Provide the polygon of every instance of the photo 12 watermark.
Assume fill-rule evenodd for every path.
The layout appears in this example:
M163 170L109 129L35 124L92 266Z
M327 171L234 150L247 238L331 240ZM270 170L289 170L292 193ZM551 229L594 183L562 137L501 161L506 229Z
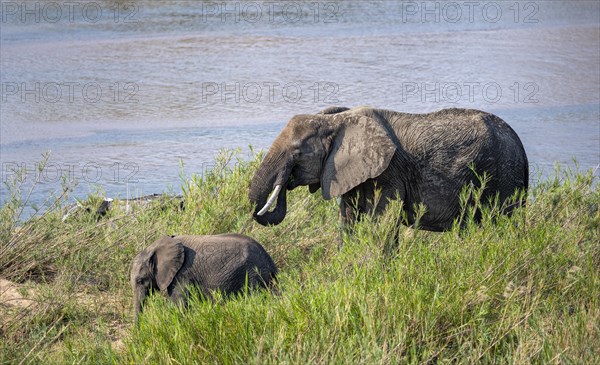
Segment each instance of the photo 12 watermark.
M0 5L0 19L2 23L73 23L77 22L96 23L103 21L108 21L116 23L137 23L139 10L138 2L128 1L99 2L87 1L83 2L73 1L2 1Z
M401 85L401 99L402 103L412 103L416 102L425 103L480 103L482 102L494 104L499 103L513 103L534 104L539 102L538 95L540 91L539 85L534 82L521 82L517 81L507 84L501 84L492 80L491 82L403 82Z
M297 81L285 83L271 81L249 82L239 82L233 81L223 82L210 81L206 82L202 82L200 93L202 103L219 103L226 104L230 103L234 104L245 103L294 103L335 103L339 102L338 96L340 88L337 83L324 81L312 82Z
M210 22L253 23L264 22L274 24L305 22L312 23L338 23L340 15L339 3L335 2L291 1L238 2L233 1L207 2L201 1L201 5L202 22Z
M400 7L400 15L402 23L474 23L478 22L495 23L503 21L507 22L536 24L540 22L539 16L540 5L536 2L498 1L457 1L402 1Z
M0 90L0 96L3 103L96 103L100 102L119 103L139 103L137 96L139 90L139 84L132 82L118 82L110 83L89 82L85 83L75 82L20 82L12 81L10 82L2 82Z
M116 162L108 164L103 164L95 162L66 162L58 163L52 162L38 163L16 162L2 162L1 174L3 184L7 184L16 179L22 182L32 182L46 184L50 184L66 182L69 183L82 182L96 184L116 184L139 183L138 174L140 170L139 165L134 162Z

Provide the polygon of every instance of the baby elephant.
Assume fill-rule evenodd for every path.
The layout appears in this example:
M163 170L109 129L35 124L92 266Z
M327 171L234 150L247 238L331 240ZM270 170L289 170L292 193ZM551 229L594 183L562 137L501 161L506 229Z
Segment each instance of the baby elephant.
M219 290L227 295L240 292L247 281L249 287L268 287L275 279L277 269L272 259L262 246L250 237L238 234L223 234L219 235L193 236L163 236L136 256L133 262L131 272L131 283L133 290L136 317L141 311L143 302L151 290L157 289L176 302L187 304L186 284L195 284L207 298L211 297L210 290Z

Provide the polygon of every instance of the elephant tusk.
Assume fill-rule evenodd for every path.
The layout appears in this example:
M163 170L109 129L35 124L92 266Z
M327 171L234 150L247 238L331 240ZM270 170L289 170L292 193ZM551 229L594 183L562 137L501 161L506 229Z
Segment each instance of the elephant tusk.
M273 204L277 198L282 186L281 185L277 185L268 200L264 207L257 213L257 216L261 216L265 214L270 208Z

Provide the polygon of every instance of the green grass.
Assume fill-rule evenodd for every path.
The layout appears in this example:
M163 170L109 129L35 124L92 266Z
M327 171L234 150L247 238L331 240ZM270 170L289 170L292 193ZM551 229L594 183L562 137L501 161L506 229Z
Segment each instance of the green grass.
M179 210L176 203L162 201L128 215L117 207L100 220L91 213L82 213L62 222L60 208L38 215L18 225L19 206L24 203L16 183L15 197L1 209L0 277L21 284L35 304L27 310L0 302L0 363L194 364L275 363L321 364L430 363L598 363L600 356L600 190L591 171L584 173L557 170L555 177L539 183L530 191L527 207L516 211L511 217L498 216L493 209L484 211L482 224L467 223L463 228L439 234L396 226L401 206L395 201L378 221L366 216L344 240L343 248L338 248L337 205L301 187L288 194L288 217L277 227L262 227L253 221L246 188L261 159L260 154L247 162L228 151L217 158L217 167L209 176L182 181L185 209ZM128 281L131 259L161 234L210 234L236 231L253 237L263 244L279 267L279 295L264 291L212 303L193 299L185 311L157 295L150 300L137 327L133 324L132 296ZM84 204L96 204L99 197L90 197Z

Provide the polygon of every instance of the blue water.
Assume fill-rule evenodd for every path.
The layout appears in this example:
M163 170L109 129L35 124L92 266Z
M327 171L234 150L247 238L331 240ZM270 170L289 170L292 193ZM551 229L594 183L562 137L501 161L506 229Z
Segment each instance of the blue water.
M427 112L446 107L468 107L494 112L507 121L522 138L532 166L532 179L552 173L555 161L573 167L575 158L582 170L600 165L600 3L596 1L478 2L476 6L461 2L338 1L326 2L226 2L165 1L135 2L90 1L77 3L70 18L68 3L28 2L3 2L0 13L0 156L2 181L10 181L15 167L27 168L27 187L38 180L29 202L39 205L53 192L60 191L62 178L79 183L73 194L77 198L99 190L110 196L131 197L166 191L179 192L181 178L210 169L218 150L240 148L246 157L249 145L266 149L287 121L295 114L314 113L330 105L356 106L367 105L409 112ZM39 175L36 166L46 151L51 152L47 169ZM10 191L2 185L0 202L6 199Z

